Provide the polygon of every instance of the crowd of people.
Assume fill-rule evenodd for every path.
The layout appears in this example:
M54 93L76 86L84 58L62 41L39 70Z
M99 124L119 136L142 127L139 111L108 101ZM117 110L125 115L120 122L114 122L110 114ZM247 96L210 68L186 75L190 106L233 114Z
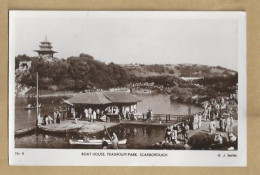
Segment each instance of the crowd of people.
M205 102L203 111L194 114L189 118L184 121L183 122L168 126L165 131L164 142L163 140L162 144L167 145L183 143L183 144L187 144L189 140L189 136L190 130L200 130L203 134L205 130L201 130L202 124L204 122L206 122L208 126L208 133L204 133L211 135L214 139L213 145L220 146L224 143L228 142L229 143L237 143L237 137L233 134L234 119L232 116L232 108L227 108L227 104L229 103L228 99L221 98L220 100L213 100L209 102ZM220 132L217 132L217 128L218 130ZM226 133L226 137L224 136Z
M183 141L183 143L187 144L189 138L189 134L190 128L188 124L189 123L182 123L178 124L174 124L170 126L167 126L166 131L165 129L165 134L164 139L165 139L164 143L167 144L180 144L181 142L179 140Z
M62 115L58 109L54 108L53 115L53 117L51 114L47 114L41 115L41 113L38 113L37 119L37 123L38 127L40 125L58 124L60 124L61 117Z
M122 109L117 108L119 107L113 106L115 107L107 107L107 108L103 110L103 109L87 107L85 108L78 108L72 107L69 109L71 118L74 119L78 119L87 120L91 122L99 121L102 119L100 118L104 118L108 115L118 115L120 118L120 120L137 120L136 116L134 114L136 113L136 109L133 109L131 112L130 109L127 107L122 107Z

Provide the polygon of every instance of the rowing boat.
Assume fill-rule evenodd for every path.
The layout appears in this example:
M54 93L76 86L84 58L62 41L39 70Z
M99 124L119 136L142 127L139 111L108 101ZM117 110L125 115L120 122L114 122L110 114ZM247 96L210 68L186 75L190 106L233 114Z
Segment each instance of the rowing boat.
M37 109L37 106L29 106L31 107L27 106L24 108L26 110ZM41 105L41 106L38 107L40 108L45 107L43 106L45 105Z
M69 142L71 145L102 145L103 140L101 139L95 139L86 141L82 140L74 140L70 139ZM117 142L119 143L117 144L121 145L126 144L127 140L128 139L124 139ZM109 140L104 140L110 145L113 143Z

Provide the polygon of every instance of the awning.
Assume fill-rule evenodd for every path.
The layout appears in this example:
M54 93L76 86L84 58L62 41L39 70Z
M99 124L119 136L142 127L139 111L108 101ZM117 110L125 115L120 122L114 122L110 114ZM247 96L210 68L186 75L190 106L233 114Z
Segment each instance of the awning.
M71 103L76 104L81 104L98 105L103 105L113 103L105 97L101 92L87 92L85 93L80 93L74 96L67 100L68 101Z
M111 102L116 103L123 103L121 104L130 103L136 103L142 101L142 100L129 93L123 92L103 92L104 96L106 96Z

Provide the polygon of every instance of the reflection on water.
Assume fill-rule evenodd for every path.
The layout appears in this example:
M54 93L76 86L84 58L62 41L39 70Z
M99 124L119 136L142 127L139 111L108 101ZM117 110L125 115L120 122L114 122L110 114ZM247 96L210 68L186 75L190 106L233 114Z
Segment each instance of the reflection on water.
M164 127L160 127L139 126L120 125L107 130L111 136L114 131L117 135L119 140L127 139L126 145L119 145L119 149L146 149L147 147L152 145L163 140L164 136ZM65 136L66 135L59 136L55 135L51 135L40 133L34 133L34 134L21 137L15 137L15 144L16 148L55 148L53 149L60 148L71 148L94 149L100 149L102 146L71 146L69 143L69 139L81 139L85 137L100 139L105 138L109 140L109 137L105 131L92 135L77 135L73 134Z
M201 110L201 109L193 105L183 104L175 102L172 102L169 95L161 94L153 94L155 95L149 94L137 94L136 96L142 100L137 106L137 111L141 113L143 113L147 112L148 108L151 108L155 114L168 114L187 115L188 113L188 108L190 108L191 106L192 111L197 112Z
M35 126L36 122L36 109L27 110L23 109L28 105L26 104L36 104L36 99L34 98L25 98L19 97L15 99L15 129L17 130L26 128L30 127ZM63 105L60 102L62 98L69 98L67 97L44 97L46 98L41 98L39 99L39 103L44 104L44 106L43 108L39 108L39 112L42 114L49 114L53 115L53 109Z
M120 147L130 149L139 148L144 148L162 140L164 136L164 128L139 126L131 126L122 125L110 129L109 133L116 132L119 139L128 139L127 144ZM190 105L176 103L176 102L171 103L169 95L158 94L154 95L148 94L137 94L136 96L143 100L137 105L137 113L142 113L147 112L148 108L152 108L153 113L180 114L184 114L184 115L188 113L188 109L190 106L195 113L201 109ZM23 148L71 148L68 141L71 137L75 138L82 137L77 135L63 136L56 136L48 135L41 133L33 133L35 134L15 138L15 143L16 147ZM20 98L16 98L15 105L15 129L17 130L35 126L36 120L36 110L26 110L23 108L29 104L33 104L37 102L35 98ZM60 102L62 98L66 99L69 97L47 97L43 98L40 98L39 103L46 105L39 111L43 114L51 114L52 116L53 109L63 105ZM101 132L96 134L96 138L101 139L105 136L108 140L108 137L105 132ZM92 148L97 148L95 147L89 147Z

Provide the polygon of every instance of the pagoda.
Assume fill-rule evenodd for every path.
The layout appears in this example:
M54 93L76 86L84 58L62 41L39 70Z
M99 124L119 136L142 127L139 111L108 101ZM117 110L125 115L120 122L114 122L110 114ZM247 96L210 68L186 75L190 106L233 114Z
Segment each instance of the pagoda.
M52 50L52 45L51 45L52 43L48 41L47 42L47 38L45 35L45 41L40 42L41 44L39 45L40 49L38 50L33 50L38 53L39 57L41 57L47 59L51 59L53 58L53 54L58 52Z

